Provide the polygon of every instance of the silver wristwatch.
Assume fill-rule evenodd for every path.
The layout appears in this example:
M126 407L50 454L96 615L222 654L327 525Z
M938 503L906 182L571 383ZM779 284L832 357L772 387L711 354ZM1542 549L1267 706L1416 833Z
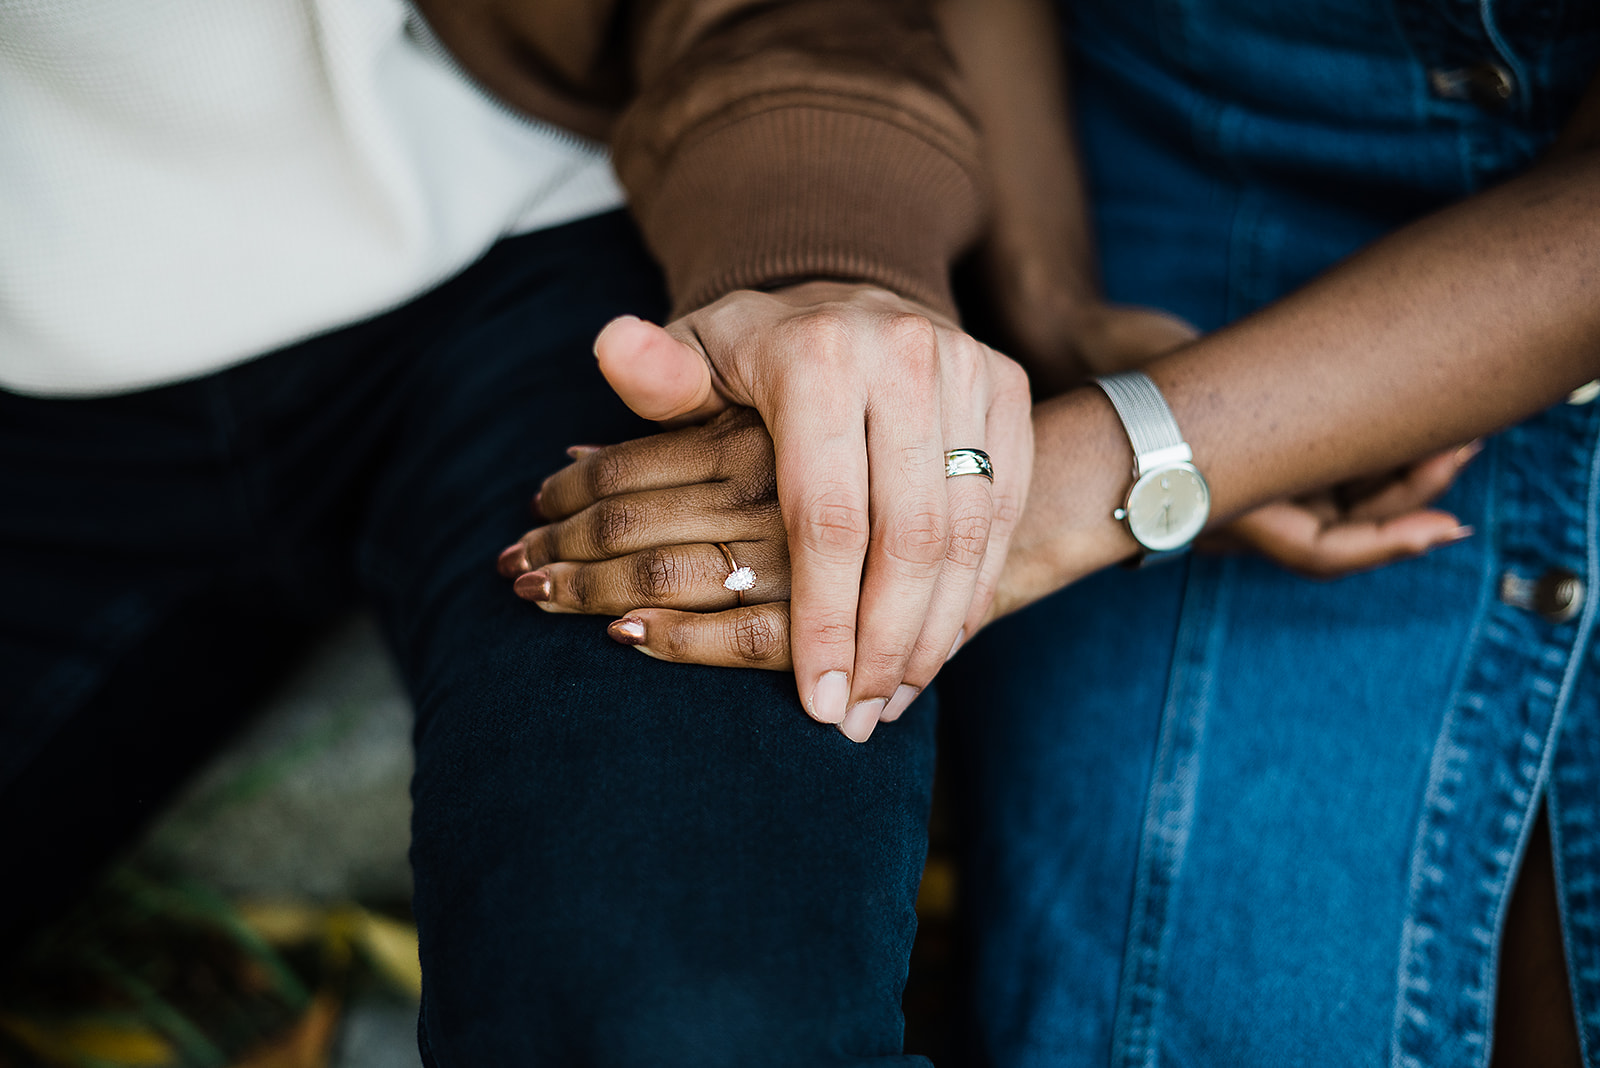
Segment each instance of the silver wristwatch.
M1210 509L1209 485L1193 463L1193 455L1159 389L1145 373L1133 371L1092 379L1109 397L1129 437L1134 453L1133 482L1123 506L1112 513L1114 518L1123 522L1144 551L1143 563L1185 551L1204 528Z

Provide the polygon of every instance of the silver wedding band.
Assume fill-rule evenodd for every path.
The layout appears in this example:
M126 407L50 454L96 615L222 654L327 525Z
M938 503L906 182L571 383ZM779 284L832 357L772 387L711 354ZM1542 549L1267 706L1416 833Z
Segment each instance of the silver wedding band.
M744 593L754 586L757 577L750 567L741 567L736 561L728 545L724 543L714 543L723 555L729 568L729 573L722 583L725 588L735 593L740 607L745 605Z
M968 448L957 448L945 452L945 469L947 478L965 475L981 475L992 483L994 479L993 467L989 456L981 450Z

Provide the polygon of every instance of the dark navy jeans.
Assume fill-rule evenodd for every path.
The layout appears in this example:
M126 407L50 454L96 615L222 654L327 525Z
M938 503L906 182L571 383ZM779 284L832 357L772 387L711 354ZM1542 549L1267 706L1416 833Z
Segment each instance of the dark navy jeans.
M417 707L412 857L425 987L421 1030L425 1060L438 1068L540 1065L902 1065L900 998L912 939L932 772L932 702L859 747L803 715L788 675L661 664L607 639L603 619L549 615L514 597L494 568L496 552L533 524L527 502L569 444L620 440L651 432L616 401L596 371L591 339L612 315L662 313L660 281L627 220L612 214L504 242L457 278L389 314L196 381L92 401L0 397L0 923L14 942L90 871L248 711L248 697L301 640L347 604L365 599L381 617Z

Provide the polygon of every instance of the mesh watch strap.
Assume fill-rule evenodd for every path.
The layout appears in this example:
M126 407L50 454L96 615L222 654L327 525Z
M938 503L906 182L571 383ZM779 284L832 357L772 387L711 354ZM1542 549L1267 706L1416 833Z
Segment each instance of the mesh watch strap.
M1176 420L1159 390L1149 376L1139 371L1130 371L1092 379L1109 397L1128 435L1136 458L1136 471L1141 472L1152 454L1163 453L1162 459L1192 459L1192 454L1184 441Z

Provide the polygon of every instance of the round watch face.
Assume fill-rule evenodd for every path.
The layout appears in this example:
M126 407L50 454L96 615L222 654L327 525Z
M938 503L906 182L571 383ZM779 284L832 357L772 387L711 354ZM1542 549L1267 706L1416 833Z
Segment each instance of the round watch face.
M1204 527L1209 511L1209 489L1199 471L1188 463L1161 467L1137 479L1128 496L1126 508L1128 526L1135 539L1151 552L1166 552L1184 547L1196 537Z

